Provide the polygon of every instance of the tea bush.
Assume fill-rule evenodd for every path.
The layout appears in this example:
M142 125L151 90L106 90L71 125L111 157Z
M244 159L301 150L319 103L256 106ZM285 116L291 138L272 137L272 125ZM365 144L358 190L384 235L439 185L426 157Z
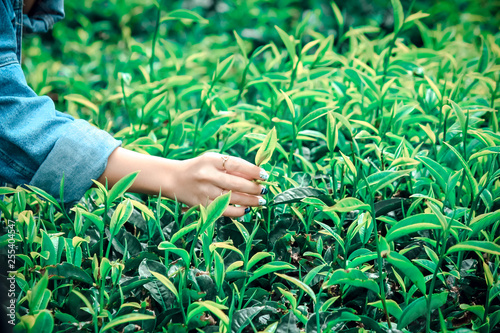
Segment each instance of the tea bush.
M181 160L210 151L239 156L260 165L269 172L267 204L240 219L220 218L230 198L224 194L207 207L195 207L183 212L183 206L173 200L125 193L137 174L126 176L111 189L99 182L73 207L34 187L0 188L3 225L15 220L16 235L5 233L0 240L5 251L16 247L17 319L16 332L350 332L487 332L500 331L500 242L500 134L498 128L500 57L497 4L489 2L425 2L373 1L358 14L356 5L317 2L211 1L172 2L87 0L67 3L67 19L55 26L52 35L26 39L24 66L29 83L38 94L48 94L62 110L113 133L129 150Z

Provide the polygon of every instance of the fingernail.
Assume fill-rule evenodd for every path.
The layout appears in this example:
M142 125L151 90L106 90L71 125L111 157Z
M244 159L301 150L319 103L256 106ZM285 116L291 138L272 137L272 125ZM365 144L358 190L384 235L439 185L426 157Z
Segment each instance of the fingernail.
M260 197L259 196L258 203L259 201L259 206L264 206L267 202L264 198Z
M264 195L268 193L268 191L267 187L262 187L260 194Z
M263 169L262 170L261 168L260 173L259 175L261 179L266 180L270 177L269 176L267 172Z
M245 207L244 213L247 214L252 210L250 209L252 208L248 207L246 209Z

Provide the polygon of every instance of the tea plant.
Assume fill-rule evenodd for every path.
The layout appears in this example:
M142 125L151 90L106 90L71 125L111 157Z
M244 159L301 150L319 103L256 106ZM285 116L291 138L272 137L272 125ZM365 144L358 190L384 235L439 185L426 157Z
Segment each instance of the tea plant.
M46 53L34 54L41 39L32 39L25 53L34 55L25 65L30 83L38 93L47 93L69 112L115 134L127 149L182 160L211 150L247 159L269 171L267 204L240 219L220 218L229 201L229 193L220 197L207 207L193 207L184 212L183 205L170 199L126 193L138 173L127 176L112 188L98 182L79 203L69 207L36 187L0 188L5 198L0 204L3 221L15 220L18 269L15 276L19 288L16 332L296 332L432 332L497 332L500 319L500 233L500 139L498 118L500 67L499 31L480 30L480 16L455 26L425 24L433 17L397 0L392 0L392 27L385 33L376 26L347 26L348 16L334 2L325 14L314 7L290 28L283 13L274 18L279 25L263 29L269 38L257 46L243 36L249 31L212 31L245 12L237 8L228 21L207 20L197 12L156 3L146 7L150 35L136 34L137 12L130 6L124 14L117 1L110 3L120 16L118 29L105 19L93 24L86 16L69 12L77 27L69 31L56 27L53 33L64 41L63 52L82 65L55 61L40 64ZM405 37L417 33L423 45L418 47ZM322 20L333 23L334 31L317 23ZM255 8L264 8L266 1L255 1ZM7 246L7 234L0 241Z

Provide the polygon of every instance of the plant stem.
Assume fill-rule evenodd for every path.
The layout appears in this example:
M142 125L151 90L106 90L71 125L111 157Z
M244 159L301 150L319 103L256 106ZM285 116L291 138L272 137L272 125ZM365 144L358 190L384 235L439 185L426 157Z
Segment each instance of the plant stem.
M439 259L433 274L429 291L426 301L427 301L426 328L426 333L430 333L431 309L431 302L436 280L439 271L443 261L445 257L446 247L446 242L449 236L451 227L456 211L454 210L451 218L445 230L441 233L441 237L439 237L437 241L436 248L440 246L439 251Z
M374 237L377 254L377 264L379 272L378 280L379 284L380 292L380 298L383 306L383 310L385 315L387 324L389 329L391 329L391 323L389 315L387 308L385 296L384 278L383 271L383 262L382 255L380 250L379 241L378 229L375 212L374 201L374 196L373 198L374 193L371 192L369 183L363 174L364 180L366 182L370 203L370 214L372 218L372 222L374 225Z
M156 20L155 30L154 32L152 44L152 52L149 65L150 65L150 74L151 82L155 81L154 67L155 55L155 50L158 36L158 32L160 23L161 11L161 3L160 1L158 8Z
M240 102L242 95L244 89L246 84L246 78L249 67L251 63L251 57L248 61L248 63L245 67L239 87L239 91L238 95L236 99L236 104L238 104Z
M496 96L499 90L500 84L500 73L499 75L496 84L495 90L493 91L491 100L490 105L490 106L493 110L492 111L492 116L490 119L490 127L492 127L495 133L499 131L498 124L497 111L494 107Z
M206 95L202 101L201 105L200 106L199 116L197 118L194 134L193 145L193 149L192 151L193 157L196 157L197 147L197 142L199 134L199 130L202 120L205 121L206 115L204 112L204 108L207 100L213 88L216 81L215 74L214 75L214 79L213 79L210 87L208 90Z

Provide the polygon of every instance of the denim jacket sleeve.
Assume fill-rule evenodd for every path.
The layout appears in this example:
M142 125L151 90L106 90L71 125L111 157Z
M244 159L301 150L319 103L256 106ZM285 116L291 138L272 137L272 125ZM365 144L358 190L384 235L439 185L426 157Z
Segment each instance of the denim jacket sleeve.
M35 3L33 7L30 11L29 15L23 15L23 28L24 32L29 33L39 33L46 32L52 27L54 23L64 18L64 5L63 0L40 0Z
M97 179L104 171L109 155L122 143L105 132L91 125L87 122L56 111L55 106L50 98L36 95L27 84L18 60L20 47L17 36L21 18L16 5L22 0L0 0L0 181L18 185L30 184L40 188L59 199L59 190L62 177L65 179L64 198L66 202L78 201L92 184L92 179Z

